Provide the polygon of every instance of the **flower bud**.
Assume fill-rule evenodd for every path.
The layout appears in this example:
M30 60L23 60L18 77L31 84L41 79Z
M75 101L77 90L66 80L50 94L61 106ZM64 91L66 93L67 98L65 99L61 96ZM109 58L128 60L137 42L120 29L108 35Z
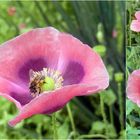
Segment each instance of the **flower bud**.
M115 81L118 82L122 82L124 78L124 74L121 72L117 72L115 75Z
M93 47L93 50L99 54L100 54L101 57L105 56L106 52L106 47L103 45L97 45Z

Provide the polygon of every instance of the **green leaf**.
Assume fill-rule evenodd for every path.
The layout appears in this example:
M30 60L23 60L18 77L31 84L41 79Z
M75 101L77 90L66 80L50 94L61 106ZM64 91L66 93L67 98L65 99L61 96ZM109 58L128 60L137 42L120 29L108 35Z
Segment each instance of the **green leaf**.
M131 101L127 99L126 102L126 115L128 115L136 108L136 104Z
M59 140L60 139L66 139L68 137L69 133L69 126L68 121L66 121L58 128L57 132Z

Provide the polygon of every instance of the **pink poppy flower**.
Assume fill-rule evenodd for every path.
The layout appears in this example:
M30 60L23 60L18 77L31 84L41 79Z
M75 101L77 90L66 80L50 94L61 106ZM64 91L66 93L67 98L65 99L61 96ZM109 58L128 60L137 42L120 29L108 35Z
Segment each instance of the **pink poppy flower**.
M136 70L132 72L132 75L131 73L128 79L127 88L127 90L126 88L127 96L128 98L139 106L140 106L140 70Z
M12 6L8 8L7 11L9 16L14 16L16 12L16 8L13 6Z
M136 19L134 20L132 20L130 27L131 30L136 32L140 32L140 11L137 11L135 14Z
M88 45L84 44L77 39L70 35L65 33L62 33L51 27L46 28L41 28L35 29L27 33L21 35L5 43L0 46L0 95L6 98L15 103L19 110L19 114L13 119L9 123L12 127L24 119L36 114L50 114L60 109L69 101L74 97L77 96L87 95L98 92L108 87L109 83L109 77L105 67L100 56L91 49Z
M112 33L112 37L115 38L117 37L117 30L115 29L113 29Z

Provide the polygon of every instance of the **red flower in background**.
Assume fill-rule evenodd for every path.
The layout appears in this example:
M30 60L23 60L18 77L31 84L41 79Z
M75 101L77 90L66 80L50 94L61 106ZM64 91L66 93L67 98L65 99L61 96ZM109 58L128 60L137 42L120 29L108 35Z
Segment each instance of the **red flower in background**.
M136 70L133 72L132 73L129 77L127 85L127 91L126 89L127 95L128 98L139 106L140 106L140 70Z
M19 114L12 120L9 123L12 127L22 120L36 114L49 114L54 112L60 109L69 101L74 97L96 93L108 87L109 83L109 77L105 67L100 56L91 49L88 45L84 44L77 39L70 35L65 33L62 33L51 27L46 28L41 28L35 29L29 32L19 36L5 43L0 46L0 95L6 98L15 103L19 110Z

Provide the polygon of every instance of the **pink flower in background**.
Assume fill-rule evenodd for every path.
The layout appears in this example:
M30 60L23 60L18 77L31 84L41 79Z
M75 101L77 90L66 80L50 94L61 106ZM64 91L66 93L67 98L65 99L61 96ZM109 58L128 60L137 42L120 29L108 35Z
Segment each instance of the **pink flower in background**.
M136 19L134 20L132 20L130 27L131 30L136 32L140 32L140 11L137 11L135 14Z
M117 37L117 33L116 29L113 29L112 33L112 37L115 38Z
M26 24L24 23L20 23L19 26L18 26L20 30L25 29L26 28Z
M140 70L136 70L133 72L132 73L129 77L128 79L127 88L126 93L127 91L127 96L128 98L139 106L140 106Z
M50 114L60 109L69 101L74 97L96 93L108 87L109 83L109 76L100 56L91 49L88 45L84 44L70 34L62 33L51 27L47 28L41 28L35 29L29 32L19 36L5 43L0 46L0 95L6 98L15 103L19 110L19 114L12 120L9 123L12 127L24 119L36 114Z
M8 8L7 11L9 16L14 16L14 15L16 12L16 8L13 6L12 6Z

